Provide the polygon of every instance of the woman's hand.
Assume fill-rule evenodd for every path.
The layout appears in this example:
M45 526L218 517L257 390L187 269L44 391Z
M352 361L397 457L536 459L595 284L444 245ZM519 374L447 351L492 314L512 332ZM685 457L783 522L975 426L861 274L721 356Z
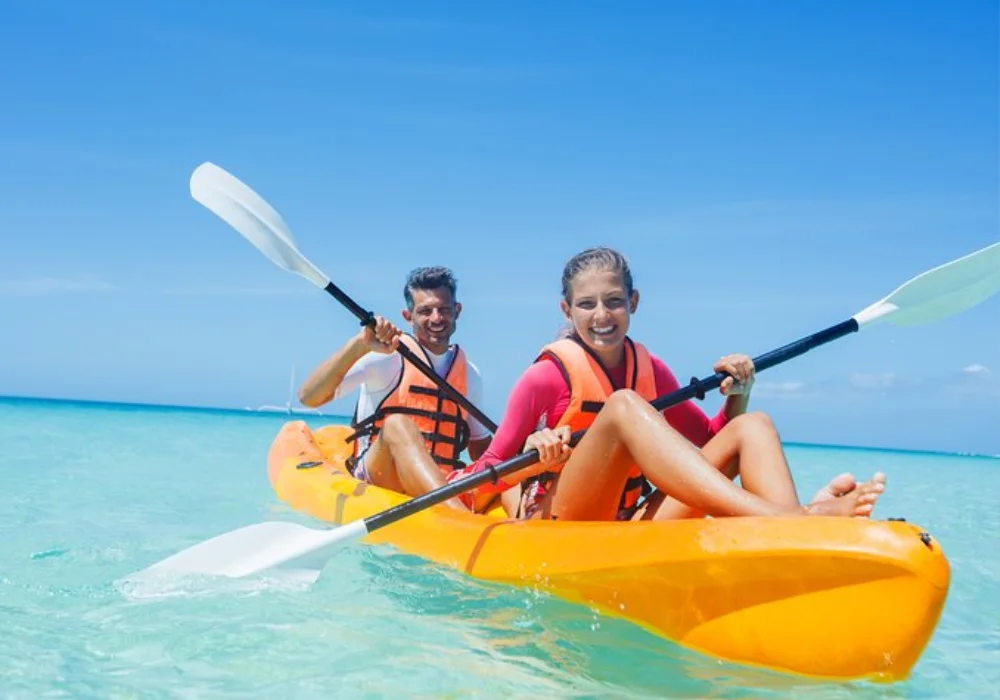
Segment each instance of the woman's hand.
M370 351L386 354L392 353L397 348L402 331L388 320L381 316L376 316L374 329L367 326L362 330L361 340L365 348Z
M527 478L548 471L559 472L573 450L568 444L571 434L568 425L554 429L544 428L530 435L527 439L522 452L527 452L533 449L537 450L539 454L539 462L522 470L522 478Z
M723 380L720 386L720 393L726 396L748 395L754 382L755 372L753 361L749 356L742 354L730 354L717 361L713 368L717 372L724 372L730 375Z

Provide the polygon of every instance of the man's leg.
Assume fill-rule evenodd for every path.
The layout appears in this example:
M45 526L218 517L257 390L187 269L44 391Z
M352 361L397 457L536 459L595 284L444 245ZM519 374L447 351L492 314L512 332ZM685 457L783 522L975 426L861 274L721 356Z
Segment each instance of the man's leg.
M400 414L392 414L387 417L379 434L365 456L367 471L374 485L416 497L447 484L445 477L426 449L423 438L415 423ZM456 497L444 502L454 508L467 512L467 508Z

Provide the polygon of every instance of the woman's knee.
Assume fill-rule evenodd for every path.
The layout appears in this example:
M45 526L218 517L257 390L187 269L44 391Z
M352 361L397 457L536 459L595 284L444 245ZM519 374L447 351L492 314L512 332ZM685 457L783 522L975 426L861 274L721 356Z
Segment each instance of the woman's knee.
M649 403L633 390L629 389L620 389L613 392L606 402L602 412L607 411L608 413L617 417L626 417L635 415L637 412L649 407Z
M743 435L750 435L767 433L772 434L776 433L776 429L772 420L768 414L758 411L742 414L730 420L727 427L731 426Z

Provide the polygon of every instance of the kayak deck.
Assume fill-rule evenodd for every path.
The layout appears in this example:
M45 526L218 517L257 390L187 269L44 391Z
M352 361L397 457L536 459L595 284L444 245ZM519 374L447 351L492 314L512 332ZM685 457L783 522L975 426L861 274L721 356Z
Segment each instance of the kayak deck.
M537 588L629 621L687 647L723 659L817 678L892 681L907 677L937 626L950 583L950 567L937 541L911 523L850 518L710 518L657 522L509 521L501 509L485 515L460 512L441 504L369 533L364 542L386 544L484 580ZM337 525L363 518L408 500L406 496L355 480L342 465L351 448L344 440L350 429L336 424L311 431L303 421L286 422L272 444L268 459L268 475L277 497L303 513Z

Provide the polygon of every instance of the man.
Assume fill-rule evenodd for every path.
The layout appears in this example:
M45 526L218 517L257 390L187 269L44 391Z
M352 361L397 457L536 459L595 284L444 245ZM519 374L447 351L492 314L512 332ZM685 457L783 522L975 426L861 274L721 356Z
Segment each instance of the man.
M445 475L463 465L459 458L466 446L473 461L486 451L491 439L490 431L451 399L395 349L404 342L416 356L425 360L444 379L475 406L482 406L482 380L479 372L458 346L450 344L462 307L456 300L457 283L450 269L443 267L422 267L411 271L404 287L405 308L401 315L411 326L413 335L405 334L384 317L376 317L375 329L366 327L343 345L310 375L299 390L300 403L314 408L359 389L359 396L352 421L354 454L347 465L357 479L415 497L446 484ZM457 509L468 510L456 497L445 502Z

